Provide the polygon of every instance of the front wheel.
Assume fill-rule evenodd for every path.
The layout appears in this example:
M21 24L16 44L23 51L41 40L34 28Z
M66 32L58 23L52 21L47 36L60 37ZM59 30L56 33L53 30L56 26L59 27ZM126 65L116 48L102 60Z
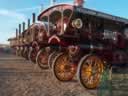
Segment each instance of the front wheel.
M92 89L97 88L100 82L101 77L103 72L104 63L98 56L92 55L86 55L80 60L79 64L77 74L78 79L81 85L88 89Z
M68 81L72 80L76 72L77 67L76 66L76 65L71 63L69 57L70 56L66 53L61 53L57 55L54 60L52 70L53 68L53 73L56 78L60 81Z

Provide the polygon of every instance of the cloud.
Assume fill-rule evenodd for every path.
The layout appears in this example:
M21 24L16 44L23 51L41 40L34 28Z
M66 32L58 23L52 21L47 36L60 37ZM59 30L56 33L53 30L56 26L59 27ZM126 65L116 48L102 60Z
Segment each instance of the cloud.
M17 9L14 11L18 12L22 12L34 10L40 10L41 6L36 6L34 7L27 8Z
M26 21L26 16L23 14L18 12L5 9L0 9L0 16L6 16L8 18L9 17L13 18L24 21L25 19Z
M2 36L0 39L0 43L8 43L7 40L9 37L14 37L15 35L15 29L13 29L17 27L18 29L18 24L22 22L27 20L27 15L26 15L21 12L17 12L13 10L4 9L0 9L0 22L1 20L0 24L1 28L0 29L0 36Z

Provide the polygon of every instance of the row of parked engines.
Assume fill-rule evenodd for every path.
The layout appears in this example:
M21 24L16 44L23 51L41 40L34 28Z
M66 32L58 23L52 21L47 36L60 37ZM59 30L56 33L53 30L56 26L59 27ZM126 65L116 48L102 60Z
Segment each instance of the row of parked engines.
M111 16L111 15L99 13L92 10L71 5L65 4L61 4L49 8L42 12L38 17L39 22L35 22L35 14L33 14L33 24L30 25L30 20L28 20L28 27L29 28L25 29L25 23L23 23L23 32L21 32L21 24L19 25L19 29L20 30L16 29L16 37L8 40L11 42L11 46L15 49L15 53L19 56L21 56L39 65L40 68L45 69L51 68L54 75L58 80L63 81L69 81L74 78L76 73L79 81L84 87L90 89L98 87L102 76L103 71L107 68L110 68L110 65L115 64L120 64L127 63L127 39L128 29L123 29L126 24L123 19Z

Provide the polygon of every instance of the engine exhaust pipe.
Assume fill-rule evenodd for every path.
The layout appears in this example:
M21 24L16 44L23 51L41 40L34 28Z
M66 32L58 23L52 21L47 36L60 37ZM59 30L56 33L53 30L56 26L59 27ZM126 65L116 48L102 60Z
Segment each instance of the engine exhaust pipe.
M18 39L18 29L16 27L16 39Z
M36 21L36 14L34 13L32 13L32 18L34 24Z
M21 23L23 24L23 33L25 30L25 22Z
M21 35L21 24L19 24L19 35Z
M28 19L28 29L30 26L30 19Z

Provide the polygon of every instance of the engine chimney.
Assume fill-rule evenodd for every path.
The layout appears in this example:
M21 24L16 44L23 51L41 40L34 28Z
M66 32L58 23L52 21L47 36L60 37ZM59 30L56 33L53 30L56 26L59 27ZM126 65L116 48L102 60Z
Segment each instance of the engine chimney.
M28 19L28 29L30 26L30 19Z
M21 23L23 24L23 33L25 30L25 22Z
M19 37L21 34L21 24L19 24Z
M75 0L74 3L74 5L79 7L83 7L84 3L84 0Z
M33 12L32 17L33 23L35 23L36 19L36 14L34 13Z
M18 39L18 29L16 27L16 39Z

